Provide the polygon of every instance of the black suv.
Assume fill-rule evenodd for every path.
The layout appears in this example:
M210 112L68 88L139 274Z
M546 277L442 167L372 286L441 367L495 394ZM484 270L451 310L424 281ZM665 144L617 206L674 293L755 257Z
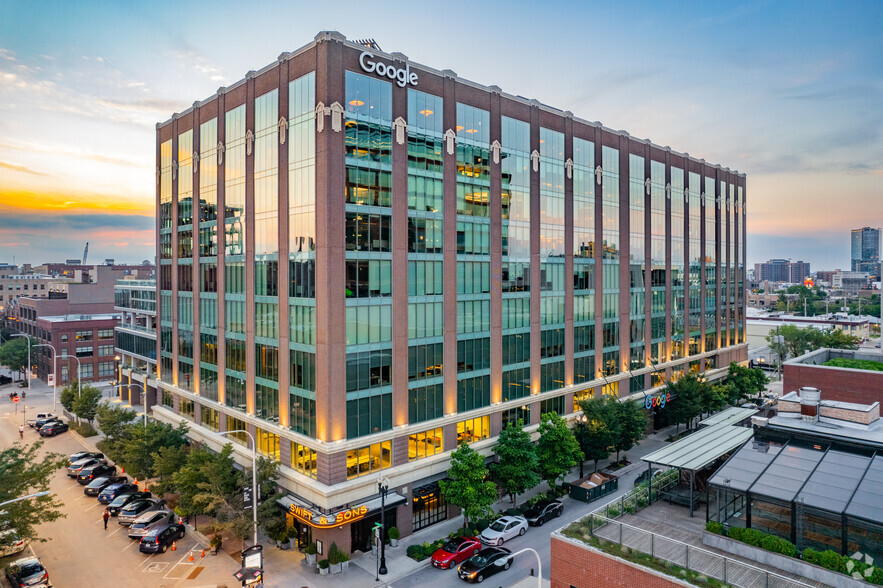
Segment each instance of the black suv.
M98 495L98 500L100 503L109 505L118 497L125 494L130 494L138 491L137 485L130 483L125 477L121 477L122 481L105 486Z
M106 461L96 458L84 458L72 463L67 470L67 474L69 477L76 478L82 470L102 463L106 463Z
M82 485L88 484L96 478L104 476L112 476L116 475L117 471L116 467L110 464L102 463L91 467L82 469L77 477L77 482Z
M118 495L107 507L111 516L118 516L125 507L134 502L152 497L149 491L134 492Z
M548 520L561 516L563 509L563 502L556 500L544 500L538 502L532 507L526 511L524 515L527 520L529 525L534 526L542 526Z
M103 477L94 478L84 489L84 494L88 496L98 496L104 489L112 484L113 484L129 481L125 476L101 476Z
M69 430L69 425L66 423L58 421L52 421L43 425L39 429L40 436L44 437L57 435L59 433L65 432Z
M177 523L169 523L151 531L140 540L139 551L143 553L165 553L170 545L176 540L184 537L186 532L184 525Z

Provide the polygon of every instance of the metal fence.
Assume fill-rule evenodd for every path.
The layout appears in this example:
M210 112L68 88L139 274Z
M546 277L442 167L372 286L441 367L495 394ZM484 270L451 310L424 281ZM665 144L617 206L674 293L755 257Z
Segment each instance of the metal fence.
M655 558L741 588L806 588L812 585L714 553L708 550L626 524L598 514L592 514L576 522L584 529L589 531L592 536L647 554Z

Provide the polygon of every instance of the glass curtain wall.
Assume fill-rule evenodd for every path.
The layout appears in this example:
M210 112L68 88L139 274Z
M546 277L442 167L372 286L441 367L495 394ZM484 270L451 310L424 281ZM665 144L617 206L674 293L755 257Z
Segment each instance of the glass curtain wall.
M729 344L734 346L737 342L736 317L736 293L735 291L737 282L736 275L737 252L736 251L736 228L737 224L736 211L735 184L729 184L728 215L728 240L729 262L729 290L728 297L729 309L728 313L729 335Z
M392 88L389 82L348 71L346 75L346 160L346 257L344 270L346 278L346 308L347 438L353 438L375 433L392 428L391 269L391 153L392 147L391 132Z
M702 226L701 187L701 178L699 174L691 172L688 174L689 236L689 332L689 342L688 355L692 356L701 352L703 335L701 331L701 317L703 310L703 302L701 298L701 270L703 258L701 235Z
M289 121L288 153L289 277L288 291L289 317L289 429L312 437L316 435L315 345L316 341L315 310L316 191L315 182L315 73L311 72L289 83L288 117ZM312 468L300 469L315 474Z
M665 295L668 280L665 245L667 236L666 229L665 163L651 160L650 167L650 259L651 266L650 277L651 313L650 365L667 362L666 339Z
M278 233L279 208L278 203L278 155L279 139L277 122L279 118L278 105L278 90L275 89L255 98L255 140L254 149L255 255L254 264L255 298L255 416L275 423L279 421L279 394L278 373L279 369L278 328L278 254L279 250Z
M245 268L244 263L246 222L245 217L245 160L246 156L245 127L246 106L244 104L225 113L225 124L226 146L224 154L225 194L225 310L225 342L226 348L225 361L225 405L241 411L246 411L246 355Z
M595 154L594 143L574 137L573 151L574 157L573 188L573 228L574 332L573 349L574 360L573 383L578 384L595 379L595 262Z
M685 190L684 170L676 167L671 167L670 197L671 215L670 223L671 229L671 268L672 300L671 305L672 337L671 360L682 359L686 356L685 275L686 246L685 239Z
M735 243L736 261L736 275L737 281L736 285L737 343L744 343L746 340L744 309L744 257L742 249L743 236L743 232L746 217L745 204L743 197L743 189L740 185L737 190L737 218Z
M160 329L160 353L159 376L161 380L170 383L174 381L172 334L172 310L171 306L172 288L172 223L173 219L172 210L172 141L168 140L160 144L160 263L158 276L160 289L159 319Z
M617 374L621 371L620 354L619 311L619 271L620 257L619 238L619 150L608 146L602 146L602 216L603 236L602 259L602 353L601 372L604 376ZM612 386L606 386L605 393L617 394Z
M530 245L530 123L503 116L501 121L502 231L502 402L531 396L530 352L530 282L531 270Z
M408 240L409 420L411 424L443 417L443 292L444 286L443 263L443 101L441 97L410 89L408 95Z
M565 387L564 358L566 351L564 332L564 271L565 267L564 232L564 133L540 127L540 264L541 342L540 391L544 392Z
M466 104L457 103L457 198L457 354L458 358L457 411L460 413L490 405L490 274L489 247L490 233L489 210L490 177L489 112Z
M178 208L177 287L177 304L178 308L177 325L178 350L177 381L178 385L188 390L192 390L193 382L193 296L192 271L193 237L193 130L188 130L178 135L178 193L177 204Z
M200 340L198 392L201 396L214 401L218 400L217 337L218 308L217 293L218 251L217 218L217 176L218 172L217 151L217 117L199 125L199 133L200 157L197 163L199 175L199 205L198 209L199 245L199 336Z
M717 245L716 222L717 210L715 194L716 183L713 177L705 177L704 209L705 239L704 243L705 251L704 261L705 267L705 291L704 310L705 318L704 351L709 352L717 349L717 329L716 325L717 303L716 287L717 283L717 254L716 249Z
M630 251L629 268L630 278L629 313L630 321L629 344L630 349L629 370L643 369L645 362L646 340L644 331L645 325L645 303L646 295L645 272L646 268L645 249L645 175L644 171L645 161L641 155L629 154L629 235ZM643 382L643 375L633 379L636 384ZM642 383L639 388L643 390Z

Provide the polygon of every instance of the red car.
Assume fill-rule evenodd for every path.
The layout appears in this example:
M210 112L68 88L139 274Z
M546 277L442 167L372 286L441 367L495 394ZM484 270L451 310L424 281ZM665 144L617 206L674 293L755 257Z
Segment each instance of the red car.
M458 537L450 540L434 553L431 558L431 562L434 567L444 569L448 569L468 559L479 552L482 548L480 541L475 537Z

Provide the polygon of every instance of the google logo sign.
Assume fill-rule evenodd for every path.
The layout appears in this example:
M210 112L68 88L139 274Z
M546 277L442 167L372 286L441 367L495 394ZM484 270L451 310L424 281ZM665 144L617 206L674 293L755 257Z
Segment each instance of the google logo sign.
M667 394L649 397L651 396L645 397L645 408L649 410L656 407L663 408L665 407L667 403L671 401L671 393L665 393Z

